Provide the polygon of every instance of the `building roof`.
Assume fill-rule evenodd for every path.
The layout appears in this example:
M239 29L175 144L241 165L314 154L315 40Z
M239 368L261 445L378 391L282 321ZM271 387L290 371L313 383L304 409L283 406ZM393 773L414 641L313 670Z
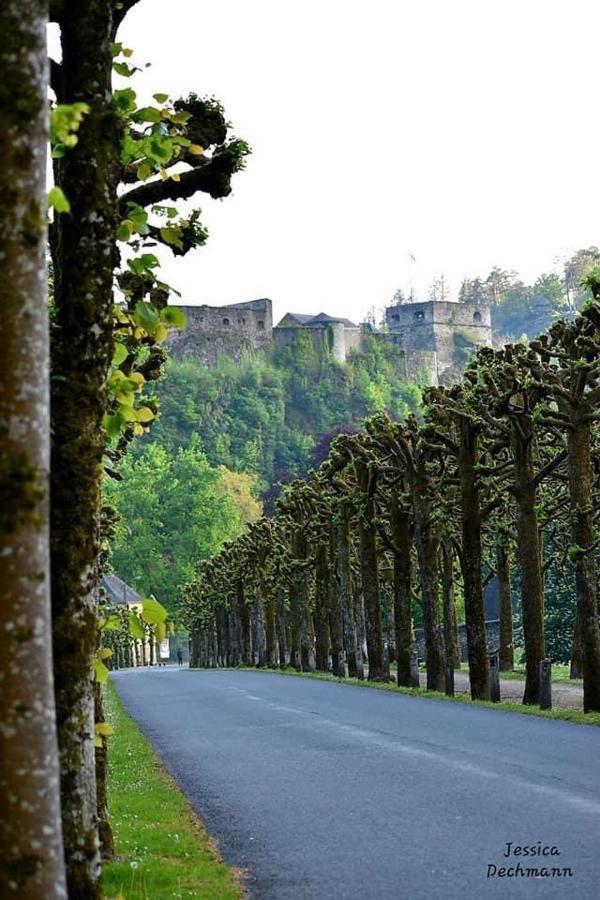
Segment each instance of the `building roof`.
M276 327L300 327L307 323L312 317L310 314L302 314L286 313Z
M105 591L109 599L112 603L121 605L125 604L138 603L142 602L142 597L115 574L111 574L102 576L100 581L100 585Z
M305 324L309 325L313 325L332 323L342 323L346 327L357 328L356 324L347 319L340 317L333 317L323 312L309 319Z

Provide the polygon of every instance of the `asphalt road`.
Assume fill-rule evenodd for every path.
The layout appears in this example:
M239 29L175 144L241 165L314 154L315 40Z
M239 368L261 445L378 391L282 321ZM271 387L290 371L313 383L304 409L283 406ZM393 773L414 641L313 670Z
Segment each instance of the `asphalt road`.
M248 871L247 893L258 900L455 900L534 898L596 900L600 895L600 729L342 685L261 672L194 671L167 669L121 671L111 676L127 706L220 845L225 860ZM559 855L540 857L514 855L515 846L539 846L556 847ZM556 868L562 874L545 877Z

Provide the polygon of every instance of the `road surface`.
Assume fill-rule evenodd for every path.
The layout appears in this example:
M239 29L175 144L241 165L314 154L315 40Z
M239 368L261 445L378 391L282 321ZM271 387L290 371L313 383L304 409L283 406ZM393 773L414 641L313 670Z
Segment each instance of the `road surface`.
M123 700L219 844L226 861L247 871L247 891L255 900L474 900L526 898L589 900L600 898L600 729L356 687L263 672L161 668L121 671L111 675ZM516 848L525 846L553 855L526 856Z

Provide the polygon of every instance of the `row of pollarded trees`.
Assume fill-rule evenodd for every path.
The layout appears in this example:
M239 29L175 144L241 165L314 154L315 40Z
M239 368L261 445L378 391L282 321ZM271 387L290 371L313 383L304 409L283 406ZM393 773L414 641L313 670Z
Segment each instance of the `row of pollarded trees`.
M329 670L343 678L347 659L349 675L362 677L367 660L370 680L388 680L390 656L396 659L398 684L410 686L414 602L420 606L426 649L427 689L444 690L447 662L458 663L455 593L463 592L472 699L490 698L490 670L484 618L484 581L496 574L500 598L500 668L513 667L513 614L511 600L511 565L518 570L526 675L523 703L538 704L540 663L544 657L544 579L549 566L570 567L577 603L576 622L563 623L578 635L586 711L600 710L600 637L598 621L596 551L598 541L595 509L600 451L596 424L600 417L600 304L595 301L571 322L560 321L534 342L480 349L458 385L425 390L423 417L397 424L381 413L369 419L363 432L336 437L326 460L307 482L295 481L285 488L274 517L262 519L203 566L198 579L184 589L187 624L192 634L192 664L203 666L250 664ZM600 282L589 277L597 300Z

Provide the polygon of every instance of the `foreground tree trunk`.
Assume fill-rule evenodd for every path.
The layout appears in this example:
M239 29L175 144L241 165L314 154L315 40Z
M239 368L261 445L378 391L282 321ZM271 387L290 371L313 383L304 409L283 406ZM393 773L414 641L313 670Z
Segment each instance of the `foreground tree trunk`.
M53 636L55 656L54 664L61 767L63 826L70 900L93 900L100 897L100 864L96 808L92 666L96 643L96 563L98 555L101 463L104 446L102 419L106 409L105 382L113 351L112 282L115 261L116 195L119 170L117 120L111 107L112 35L112 4L104 0L64 0L60 20L62 44L62 102L86 102L90 108L80 127L77 144L60 160L55 174L71 205L71 214L59 217L53 236L56 315L52 349L52 418L53 432L51 498Z
M108 756L107 737L101 737L102 745L95 748L98 824L101 855L104 860L111 860L114 856L114 841L109 819L107 782L108 778ZM95 698L95 723L105 722L104 710L100 685L96 682L94 686Z
M66 896L60 813L58 753L52 675L48 511L49 427L48 333L46 238L47 55L46 44L47 3L36 0L5 0L0 6L0 205L0 305L3 315L0 366L0 595L2 618L0 629L0 896L29 900L57 900Z

